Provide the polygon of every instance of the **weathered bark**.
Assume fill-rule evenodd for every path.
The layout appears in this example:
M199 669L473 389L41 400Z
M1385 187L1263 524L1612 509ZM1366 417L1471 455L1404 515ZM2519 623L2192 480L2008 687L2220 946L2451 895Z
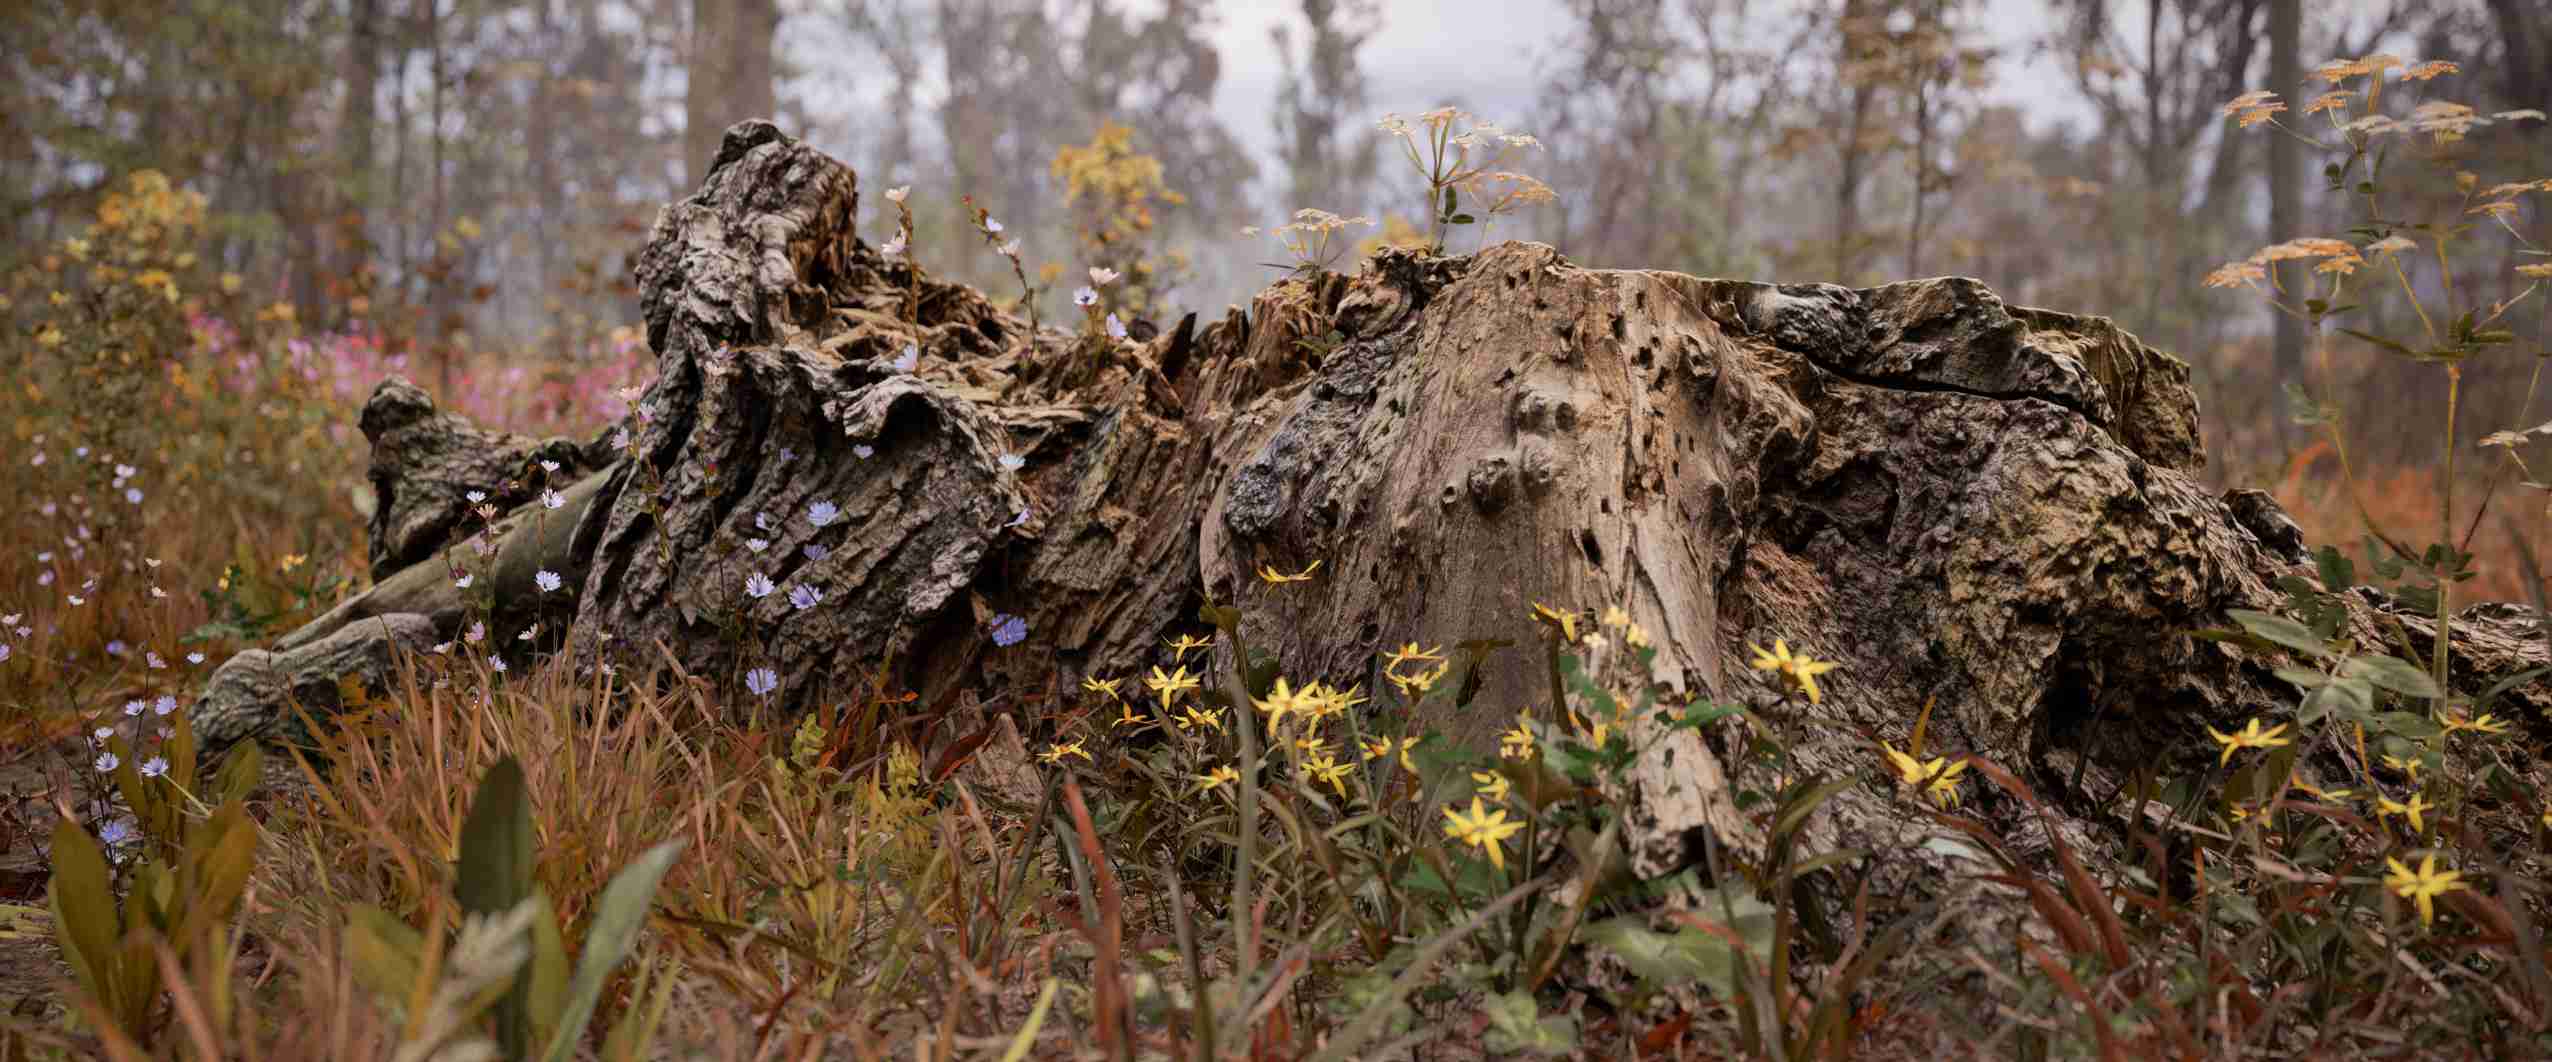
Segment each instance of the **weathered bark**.
M2186 365L2099 319L2006 306L1977 282L1947 278L1862 289L1768 285L1572 266L1548 247L1510 243L1464 259L1386 251L1358 275L1288 278L1222 320L1139 343L1039 334L966 288L926 283L909 318L905 271L855 237L856 181L842 165L756 121L731 128L701 192L664 210L638 266L658 375L632 420L633 448L546 518L529 508L498 541L503 583L545 566L576 584L579 635L668 647L683 668L718 677L774 666L784 707L821 703L851 671L880 667L931 705L957 690L1039 688L1148 667L1207 599L1241 606L1247 638L1297 681L1367 682L1374 653L1405 641L1538 643L1530 605L1623 608L1658 645L1650 679L1679 692L1775 710L1776 692L1745 654L1775 639L1839 664L1820 704L1782 706L1800 767L1834 774L1868 765L1870 736L1899 741L1929 700L1934 748L1977 752L2016 769L2062 805L2088 810L2142 764L2212 765L2202 726L2230 727L2293 696L2253 654L2190 635L2239 608L2278 609L2281 576L2312 576L2294 526L2259 492L2209 492ZM1701 834L1744 851L1760 842L1729 797L1714 750L1686 730L1631 778L1639 869L1656 874L1684 864ZM1894 883L1947 862L1882 793L1854 790L1830 803L1811 840L1882 854L1866 874ZM1548 695L1538 653L1489 655L1468 708L1417 721L1475 743ZM2457 617L2464 689L2545 661L2543 640L2522 612L2484 605ZM426 559L313 625L334 636L360 615L425 615L446 639L461 615L441 560ZM2370 644L2426 636L2428 621L2354 593L2351 622ZM2552 690L2538 681L2500 707L2539 736L2552 735ZM997 649L982 619L997 611L1027 618L1026 643ZM1272 587L1251 573L1317 562L1317 579ZM384 482L458 484L468 477L409 472L392 456ZM2043 845L2034 819L1986 797L1988 812ZM923 352L915 373L892 365L907 342Z

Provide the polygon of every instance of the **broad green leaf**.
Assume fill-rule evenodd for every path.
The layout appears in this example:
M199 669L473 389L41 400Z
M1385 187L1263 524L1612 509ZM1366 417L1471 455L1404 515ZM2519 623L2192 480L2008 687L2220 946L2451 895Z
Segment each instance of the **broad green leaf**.
M658 884L682 852L684 841L674 839L652 847L614 877L596 904L595 914L568 992L566 1008L561 1012L544 1058L550 1062L561 1062L572 1057L612 970L623 960L644 925Z
M2227 614L2248 632L2267 641L2317 657L2331 656L2328 647L2306 627L2295 621L2270 614L2247 610L2233 610Z
M78 822L65 818L56 825L51 844L52 873L48 901L54 919L57 944L83 986L102 998L110 989L123 928L116 905L109 868L95 839Z
M1520 990L1489 996L1482 1004L1492 1026L1482 1044L1491 1052L1501 1054L1521 1053L1540 1056L1564 1056L1574 1052L1578 1042L1578 1026L1574 1015L1540 1016L1531 992Z
M535 1041L545 1043L554 1038L556 1020L565 1006L570 969L558 916L545 891L535 887L532 899L536 906L530 933L531 953L528 959L524 984L526 1007Z
M2377 687L2416 698L2434 698L2440 693L2430 673L2390 655L2355 656L2348 660L2343 670L2349 676L2362 679Z
M455 872L454 892L462 912L501 916L527 900L534 890L534 834L527 788L519 763L509 755L493 765L478 786L462 829ZM520 980L500 999L493 1014L499 1046L508 1058L526 1058L532 1047L528 986Z
M529 798L519 762L509 756L494 764L478 786L462 829L455 872L455 895L463 912L496 915L509 911L531 895L534 875L534 839Z
M414 990L423 946L422 936L416 930L381 909L367 905L349 904L346 909L348 954L355 978L382 1000L402 1006Z
M255 742L244 742L234 748L225 758L216 778L211 797L216 803L245 799L262 776L262 752ZM178 777L192 778L192 756L189 752L185 769L189 772Z

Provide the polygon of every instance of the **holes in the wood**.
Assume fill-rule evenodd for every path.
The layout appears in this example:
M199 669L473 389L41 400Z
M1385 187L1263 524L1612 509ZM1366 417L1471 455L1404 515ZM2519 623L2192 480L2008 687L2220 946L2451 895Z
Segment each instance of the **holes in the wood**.
M1581 529L1578 536L1580 548L1590 564L1600 570L1604 567L1603 551L1594 532L1590 529Z

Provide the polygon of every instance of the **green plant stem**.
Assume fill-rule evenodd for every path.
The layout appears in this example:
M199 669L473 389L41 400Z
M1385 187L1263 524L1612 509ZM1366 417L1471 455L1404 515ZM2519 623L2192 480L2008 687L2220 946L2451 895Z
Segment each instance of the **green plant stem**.
M2433 651L2432 676L2439 688L2436 706L2437 716L2442 719L2452 695L2447 686L2450 648L2452 573L2457 567L2453 531L2454 480L2456 461L2455 429L2461 372L2460 365L2450 365L2444 441L2445 469L2441 490L2440 529L2440 547L2447 552L2440 558L2437 576L2437 628Z

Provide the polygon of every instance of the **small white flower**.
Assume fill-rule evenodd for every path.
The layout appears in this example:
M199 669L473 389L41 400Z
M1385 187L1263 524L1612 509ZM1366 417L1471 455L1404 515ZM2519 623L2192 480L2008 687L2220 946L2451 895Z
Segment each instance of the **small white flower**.
M167 668L167 662L154 651L146 651L146 664L148 668L156 670Z
M997 220L987 215L984 222L985 231L994 234L998 234L1004 231L1003 225Z
M139 717L148 708L144 701L136 699L129 701L124 705L123 714L129 717Z
M507 663L499 656L491 655L487 658L490 667L494 672L501 673L508 671Z
M206 658L205 654L198 652L192 652L187 655L187 659L190 664L199 665L205 662Z
M745 684L748 690L757 696L766 697L777 688L778 680L774 670L766 667L753 669L746 674Z
M432 646L430 651L436 655L447 655L454 646L454 642L446 641Z
M1022 250L1020 240L1014 239L1001 245L997 249L998 253L1006 257L1017 258Z
M539 462L543 470L548 473L556 473L561 467L557 461L544 460Z
M624 427L616 429L613 441L614 449L626 450L632 447L632 438L627 429Z
M158 777L166 772L168 765L164 757L154 756L139 766L139 772L144 778Z
M804 611L812 608L822 600L823 593L811 586L801 585L794 588L789 596L790 603L799 611Z
M12 614L0 615L0 626L13 626L17 625L22 617L22 614L16 613L10 613Z
M771 524L767 513L757 513L754 519L754 525L757 530L768 531L772 530Z
M1022 508L1011 522L1005 525L1005 529L1018 527L1024 525L1030 517L1030 509Z
M95 729L93 733L95 740L102 743L110 739L114 734L114 728L110 726L102 726Z
M804 546L802 551L807 558L812 561L821 561L829 555L829 549L818 543L809 543Z
M838 518L840 511L834 503L826 500L818 500L810 505L808 517L811 524L819 529L829 525Z
M554 490L545 490L541 498L541 503L546 509L555 510L562 508L565 503L564 495Z
M164 590L158 586L154 586L149 589L149 595L154 599L164 599L168 596Z
M1086 308L1097 304L1099 300L1098 292L1092 287L1085 286L1076 290L1073 296L1073 302L1077 306Z
M1015 472L1023 468L1026 462L1023 456L1012 453L1004 453L998 456L998 464L1005 470Z
M901 232L881 248L881 253L889 257L898 257L903 256L907 248L907 239Z
M125 500L130 504L138 505L144 501L144 493L137 488L128 488L124 493Z
M464 589L470 588L474 582L474 574L465 573L454 579L454 584L457 588Z
M1121 340L1127 339L1128 333L1125 326L1116 314L1112 313L1106 317L1105 324L1107 333L1112 339Z
M162 694L153 704L153 714L164 718L174 712L177 706L177 699L172 695Z
M466 499L474 505L485 502L487 498L486 492L475 490L471 490L465 493Z
M1101 267L1090 267L1089 274L1093 286L1104 287L1119 278L1120 274L1117 270Z
M775 584L766 576L758 572L749 574L745 584L745 592L754 599L760 599L768 596L776 590Z
M464 641L469 644L477 644L483 641L487 635L484 621L474 621L464 634Z
M545 570L536 573L535 580L541 592L546 593L557 591L563 586L563 580L558 574Z
M112 752L105 752L100 754L94 762L95 769L101 773L106 773L114 771L121 761Z
M758 554L765 551L770 544L767 540L760 538L747 539L744 544L751 551Z
M541 625L535 623L518 634L517 641L531 642L538 634Z
M156 729L155 733L158 738L163 741L171 739L174 735L174 731L173 727L167 726L162 726Z
M911 373L917 368L919 350L917 344L907 343L892 364L893 368L898 372Z
M874 448L866 444L855 444L853 451L855 457L864 460L874 455Z

